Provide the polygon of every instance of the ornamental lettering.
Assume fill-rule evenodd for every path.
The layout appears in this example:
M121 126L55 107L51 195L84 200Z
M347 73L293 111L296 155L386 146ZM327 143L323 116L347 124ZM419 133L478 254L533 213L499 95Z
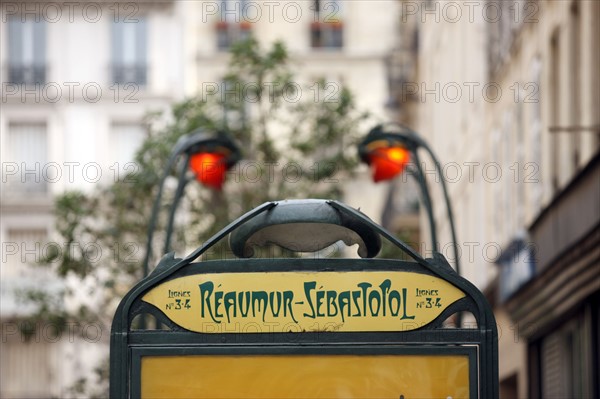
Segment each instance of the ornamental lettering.
M261 317L263 322L268 318L290 317L294 322L299 323L294 312L294 306L303 310L302 316L313 319L320 318L332 318L339 317L343 323L347 318L382 317L392 317L404 320L412 320L416 317L407 312L408 288L393 289L391 280L386 279L377 286L367 282L361 282L351 289L347 290L323 289L323 286L317 288L317 281L304 281L304 298L296 298L292 290L256 291L230 291L216 290L214 282L210 281L199 284L201 305L199 314L203 318L209 318L219 325L224 319L230 324L234 318Z

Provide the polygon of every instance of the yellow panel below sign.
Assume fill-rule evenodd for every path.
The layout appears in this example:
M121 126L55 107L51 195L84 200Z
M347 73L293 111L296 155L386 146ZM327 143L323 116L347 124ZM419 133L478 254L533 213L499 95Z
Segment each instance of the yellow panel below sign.
M260 398L282 399L287 398L395 398L413 399L418 398L469 398L469 357L464 355L307 355L190 355L186 356L143 356L141 366L141 395L143 399L159 398L172 399L211 398L215 399Z

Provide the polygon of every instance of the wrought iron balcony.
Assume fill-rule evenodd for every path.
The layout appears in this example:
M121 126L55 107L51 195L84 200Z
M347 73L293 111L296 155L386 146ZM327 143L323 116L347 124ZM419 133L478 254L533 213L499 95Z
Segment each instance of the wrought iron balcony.
M122 85L127 84L134 84L144 86L147 84L147 66L144 64L131 65L113 64L112 67L112 79L113 83Z
M20 64L11 63L8 67L8 82L13 84L26 85L33 85L38 84L42 85L46 83L46 65Z

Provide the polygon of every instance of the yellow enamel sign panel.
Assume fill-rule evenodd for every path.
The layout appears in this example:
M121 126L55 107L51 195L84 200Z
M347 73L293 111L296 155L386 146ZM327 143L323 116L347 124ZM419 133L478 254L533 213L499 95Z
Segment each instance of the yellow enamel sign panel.
M271 272L198 274L178 278L162 283L148 292L142 299L155 306L176 324L194 332L209 333L237 333L327 331L355 332L362 331L405 331L417 329L431 322L447 307L466 294L441 278L419 273L386 271L388 272Z
M199 356L143 356L141 366L141 395L142 399L159 398L179 399L204 398L222 399L245 398L303 398L395 398L413 399L418 398L469 398L469 356L453 355L449 356L441 355L417 356L409 355L339 355L328 356L308 355L247 355L239 356L203 355Z

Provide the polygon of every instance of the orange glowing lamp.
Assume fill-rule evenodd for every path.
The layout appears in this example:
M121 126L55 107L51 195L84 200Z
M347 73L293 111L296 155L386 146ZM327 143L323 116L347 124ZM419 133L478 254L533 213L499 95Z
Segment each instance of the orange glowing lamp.
M358 146L358 152L361 160L369 165L372 171L373 180L376 182L392 179L403 172L405 168L410 161L416 148L416 144L410 130L400 125L394 125L391 131L388 125L378 125L371 130Z
M403 147L397 146L390 147L382 147L374 149L367 155L368 163L371 167L373 174L373 180L377 182L385 180L390 180L402 172L410 160L410 151Z
M238 162L241 156L240 150L233 140L224 132L217 132L217 134L211 134L205 133L202 129L198 129L188 135L182 136L176 144L175 153L188 155L188 166L194 173L197 180L203 185L217 190L221 190L226 178L226 172Z
M226 155L221 153L205 152L202 152L191 155L190 160L190 167L195 174L198 181L204 185L213 188L217 190L221 190L225 179L228 167L227 162Z

